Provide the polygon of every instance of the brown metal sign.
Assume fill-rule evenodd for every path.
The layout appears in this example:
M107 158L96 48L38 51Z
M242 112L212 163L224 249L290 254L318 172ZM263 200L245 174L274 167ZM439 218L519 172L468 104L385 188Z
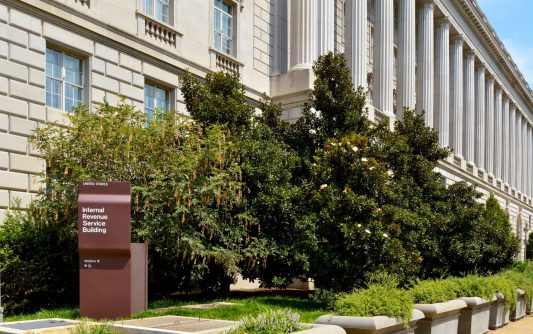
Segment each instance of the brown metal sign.
M80 256L79 266L80 270L80 313L82 317L113 319L121 317L129 317L133 312L142 310L146 308L146 287L147 247L143 244L131 244L130 196L131 188L129 182L115 182L85 181L79 183L78 212L78 244ZM138 275L139 271L145 275Z
M129 182L103 182L91 181L89 182L80 182L79 187L78 210L78 217L79 223L78 225L79 249L106 251L129 252L131 239L130 202L130 197L131 187Z

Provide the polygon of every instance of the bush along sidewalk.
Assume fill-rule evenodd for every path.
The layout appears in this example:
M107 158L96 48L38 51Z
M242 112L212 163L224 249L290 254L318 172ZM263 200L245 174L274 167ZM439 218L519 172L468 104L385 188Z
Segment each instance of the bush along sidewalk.
M386 283L377 283L371 284L367 289L358 289L351 293L347 294L340 294L335 305L335 313L331 315L320 316L315 322L319 324L332 324L337 325L345 329L348 334L371 333L381 333L385 334L392 333L404 334L409 333L414 333L417 321L425 316L421 311L413 309L413 296L409 291L398 288L396 282L393 280Z
M441 333L458 333L459 318L461 310L467 306L466 302L456 298L457 296L454 281L450 279L444 280L434 280L420 281L411 289L415 303L414 308L424 312L424 318L417 323L418 328L416 333L434 333L437 329Z
M462 309L459 317L458 334L480 334L488 332L489 328L490 309L491 303L494 297L494 292L491 283L483 277L475 275L470 275L465 277L453 279L456 294L467 304L467 307Z
M484 334L490 329L500 328L509 322L510 315L518 321L525 315L526 300L531 300L531 271L514 269L495 275L486 277L477 275L470 275L459 278L438 279L419 281L409 290L398 288L394 279L372 283L366 288L357 289L350 293L338 293L334 307L334 314L319 317L315 322L322 324L334 324L344 328L348 334L353 333L433 333L444 328L444 333L473 334Z

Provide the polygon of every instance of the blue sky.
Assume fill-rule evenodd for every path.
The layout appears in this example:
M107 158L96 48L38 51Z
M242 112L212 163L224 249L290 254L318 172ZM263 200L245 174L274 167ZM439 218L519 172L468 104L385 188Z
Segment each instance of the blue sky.
M489 21L497 33L528 82L533 87L533 0L477 0L480 7L487 16Z

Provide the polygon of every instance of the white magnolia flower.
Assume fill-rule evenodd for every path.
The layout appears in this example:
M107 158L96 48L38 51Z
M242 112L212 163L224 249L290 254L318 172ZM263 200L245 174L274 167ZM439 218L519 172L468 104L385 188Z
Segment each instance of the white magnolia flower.
M368 170L372 170L376 167L372 166L368 168L370 169Z
M358 151L358 147L357 146L353 146L352 149L355 153L356 152Z
M370 234L371 234L370 230L366 229L365 228L365 233Z
M361 159L362 162L367 162L368 160L368 159L364 157L362 158Z
M388 238L388 234L387 233L383 233L383 237L386 238Z
M357 227L361 227L361 224L357 224Z
M320 186L320 190L323 190L327 188L329 186L327 184L323 184Z
M389 176L393 176L394 175L393 171L389 170L388 169L387 173Z

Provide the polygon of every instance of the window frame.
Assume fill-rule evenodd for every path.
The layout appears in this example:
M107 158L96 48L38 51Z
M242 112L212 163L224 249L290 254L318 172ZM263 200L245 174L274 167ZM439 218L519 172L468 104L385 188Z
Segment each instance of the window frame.
M226 5L231 8L232 12L231 19L231 45L229 53L225 51L222 47L222 39L220 39L220 48L216 47L216 39L218 39L214 36L218 33L216 29L215 18L217 11L221 13L221 17L223 15L227 15L222 9L218 8L215 3L218 0L210 0L211 4L210 32L211 48L217 52L224 55L237 59L238 55L239 43L239 20L240 12L243 7L241 1L237 0L220 0L221 3ZM222 18L219 23L222 27ZM222 28L219 32L222 33ZM221 35L219 38L223 37Z
M150 121L157 112L158 110L155 105L156 105L156 98L155 89L157 89L165 91L167 100L166 103L166 107L167 109L163 112L167 112L173 109L173 95L174 89L166 85L147 79L146 79L144 83L143 91L143 111L148 121ZM146 86L150 86L154 88L154 101L153 105L154 105L153 109L147 108L146 100L147 94ZM146 109L150 109L152 113L151 117L148 117L148 113L147 113Z
M55 45L47 45L45 52L45 60L46 64L45 69L45 106L48 108L52 108L68 112L73 112L73 110L66 110L66 84L81 89L81 100L79 100L80 104L73 107L78 107L83 105L87 105L87 91L88 93L87 75L88 71L87 66L88 64L87 57L78 53L69 51ZM80 64L80 85L66 81L66 74L65 57L67 56L79 60ZM47 70L47 60L48 50L56 52L61 55L61 78L58 79L50 75ZM53 80L60 81L61 85L61 89L60 108L48 104L47 94L49 92L47 83L49 78Z
M140 8L141 12L158 22L160 22L172 26L174 25L174 21L175 13L174 15L175 5L175 0L143 0L139 0L139 4L138 8ZM168 1L168 16L166 21L161 19L156 16L156 2L163 2ZM151 9L152 7L152 11L150 14L146 9L145 5L147 1L152 3Z

